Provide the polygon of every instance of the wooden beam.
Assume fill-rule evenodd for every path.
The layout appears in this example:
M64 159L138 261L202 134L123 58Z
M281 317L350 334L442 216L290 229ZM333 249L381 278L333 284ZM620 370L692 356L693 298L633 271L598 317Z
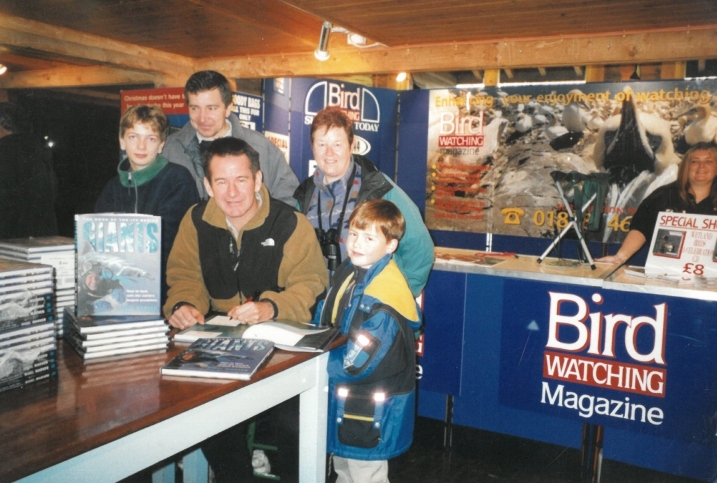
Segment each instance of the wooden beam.
M100 37L42 23L6 15L0 15L0 44L28 51L48 52L66 57L96 64L121 66L126 68L151 72L160 72L187 77L194 71L194 60L187 57Z
M717 58L717 25L700 28L611 35L562 38L558 37L524 40L370 49L360 50L332 49L330 60L318 62L311 53L204 59L198 60L195 65L196 70L215 69L229 76L241 78L255 78L305 76L324 76L369 73L388 73L402 70L416 72L486 69L501 69L530 68L539 65L546 67L584 65L629 64L682 61L698 58Z
M682 61L683 62L662 63L660 71L660 79L684 79L686 75L686 62Z
M438 81L443 83L447 86L452 87L456 85L457 81L456 76L448 72L431 72L427 74L437 79Z
M385 75L373 75L373 83L372 87L378 87L387 88L395 90L409 90L413 89L413 80L411 75L407 73L405 81L398 82L395 74L387 74Z
M637 73L639 78L638 67L639 66L630 64L620 66L620 80L624 82L626 81L630 81L633 75Z
M120 94L116 93L112 93L101 91L97 91L89 89L63 89L61 90L57 90L56 92L78 96L88 97L94 99L100 100L111 101L114 105L119 106L121 102Z
M264 29L292 37L302 44L315 48L317 43L323 20L307 12L298 10L295 6L288 4L283 5L285 14L271 16L271 22L267 22L267 13L261 3L255 4L251 2L242 2L239 6L235 0L186 0L189 2L200 6L205 9L213 10L224 16L252 24L260 24ZM306 14L312 15L314 20L314 34L309 39L295 34L295 32L303 32L311 27L307 22ZM296 17L295 13L301 13L300 17Z
M585 72L585 82L603 82L605 79L605 66L601 65L587 65Z
M500 81L500 69L493 69L489 70L484 70L484 84L486 87L493 86L497 86Z
M21 71L13 73L9 72L0 77L0 89L75 87L97 85L149 84L155 84L155 75L147 73L130 71L101 66L99 67L73 67L44 70Z

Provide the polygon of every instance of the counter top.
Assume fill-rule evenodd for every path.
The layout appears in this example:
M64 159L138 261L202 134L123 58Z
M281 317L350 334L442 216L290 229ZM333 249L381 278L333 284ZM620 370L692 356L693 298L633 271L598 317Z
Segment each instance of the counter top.
M569 259L546 258L539 264L537 256L484 252L472 250L436 247L435 254L434 269L446 271L489 275L599 287L606 289L680 297L709 301L717 301L717 289L713 287L700 287L695 285L679 284L661 280L625 274L625 266L596 262L596 270L591 270L587 263Z
M553 258L546 258L539 264L537 256L482 252L470 250L439 247L435 249L434 269L467 273L485 274L518 278L594 286L601 286L604 279L615 270L615 266L611 264L596 263L596 270L592 270L588 264L573 260Z

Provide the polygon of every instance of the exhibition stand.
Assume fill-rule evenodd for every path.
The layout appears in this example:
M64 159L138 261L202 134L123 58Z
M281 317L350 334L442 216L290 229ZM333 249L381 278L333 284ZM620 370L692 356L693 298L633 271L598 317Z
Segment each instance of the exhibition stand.
M599 263L594 271L585 263L549 258L538 264L535 256L510 256L499 261L478 257L475 251L440 248L425 293L425 335L419 396L419 415L452 423L584 450L583 425L605 429L592 444L602 444L602 458L711 482L717 474L717 418L717 357L717 292L627 275L612 265Z

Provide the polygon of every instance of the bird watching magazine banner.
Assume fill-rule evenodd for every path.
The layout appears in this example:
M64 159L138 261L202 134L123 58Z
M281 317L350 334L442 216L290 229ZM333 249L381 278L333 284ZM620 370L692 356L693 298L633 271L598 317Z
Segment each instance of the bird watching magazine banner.
M583 214L584 225L597 214L601 220L584 233L591 241L620 242L629 230L631 218L640 202L656 188L674 181L682 155L695 143L714 141L717 134L717 115L711 109L717 90L717 80L693 80L569 85L497 87L478 89L439 89L430 91L428 108L426 222L430 229L553 238L569 221L564 201L573 204L574 190L569 186L564 200L560 195L550 172L608 173L601 180L600 199Z

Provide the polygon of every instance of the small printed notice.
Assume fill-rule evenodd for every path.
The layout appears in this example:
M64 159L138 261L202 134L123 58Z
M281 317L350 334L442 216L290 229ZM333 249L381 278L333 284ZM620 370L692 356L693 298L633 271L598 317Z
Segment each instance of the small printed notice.
M710 286L709 281L717 279L717 216L667 212L659 212L657 221L645 267L645 274L649 277L653 277L677 283L704 285Z

